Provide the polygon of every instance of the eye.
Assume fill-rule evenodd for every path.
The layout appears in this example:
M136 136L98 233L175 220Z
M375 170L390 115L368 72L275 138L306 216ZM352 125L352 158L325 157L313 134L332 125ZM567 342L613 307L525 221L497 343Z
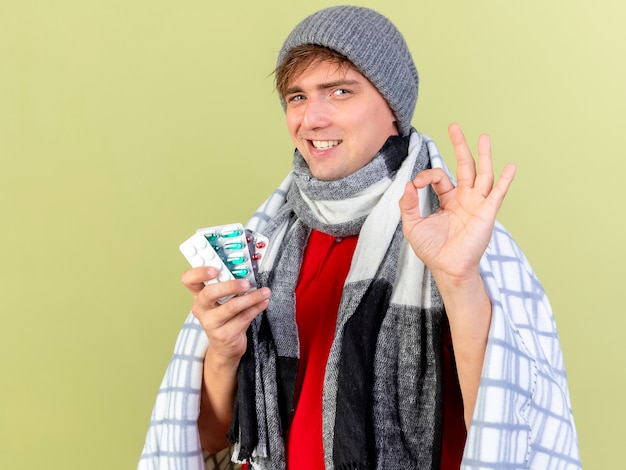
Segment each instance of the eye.
M301 94L296 94L298 95L292 95L287 97L286 101L288 102L286 103L297 102L301 101L305 99L305 96Z
M339 95L338 96L350 94L350 91L346 89L337 89L333 91L334 96L335 95Z

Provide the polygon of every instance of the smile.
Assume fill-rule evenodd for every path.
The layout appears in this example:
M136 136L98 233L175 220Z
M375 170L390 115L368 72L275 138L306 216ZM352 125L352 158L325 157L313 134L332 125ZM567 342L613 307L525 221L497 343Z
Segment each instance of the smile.
M312 145L317 149L321 150L325 150L334 147L338 145L343 141L339 140L334 140L326 141L312 140Z

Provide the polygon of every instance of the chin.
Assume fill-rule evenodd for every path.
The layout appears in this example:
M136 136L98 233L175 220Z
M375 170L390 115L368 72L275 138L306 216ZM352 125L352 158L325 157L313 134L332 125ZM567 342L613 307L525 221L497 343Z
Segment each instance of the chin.
M323 173L317 172L311 174L317 179L323 181L335 181L339 180L343 178L348 175L341 174L331 173Z

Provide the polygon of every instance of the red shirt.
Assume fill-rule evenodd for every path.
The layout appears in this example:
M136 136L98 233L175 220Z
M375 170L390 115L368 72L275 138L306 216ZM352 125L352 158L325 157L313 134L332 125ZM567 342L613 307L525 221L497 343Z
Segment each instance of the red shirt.
M326 364L334 336L338 309L344 285L358 238L354 236L339 239L313 230L305 251L296 292L296 318L300 343L300 358L295 397L296 408L287 441L287 470L325 470L322 437L322 391ZM449 333L444 339L444 419L441 470L459 469L465 441L465 427L463 421L463 408L451 351Z

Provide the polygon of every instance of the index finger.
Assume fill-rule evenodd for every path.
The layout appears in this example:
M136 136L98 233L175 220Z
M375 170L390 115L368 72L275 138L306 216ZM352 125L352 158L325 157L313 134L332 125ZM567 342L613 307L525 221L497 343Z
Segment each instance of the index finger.
M199 293L205 286L205 282L213 279L219 274L216 268L205 266L192 268L184 272L181 276L181 281L194 295Z

